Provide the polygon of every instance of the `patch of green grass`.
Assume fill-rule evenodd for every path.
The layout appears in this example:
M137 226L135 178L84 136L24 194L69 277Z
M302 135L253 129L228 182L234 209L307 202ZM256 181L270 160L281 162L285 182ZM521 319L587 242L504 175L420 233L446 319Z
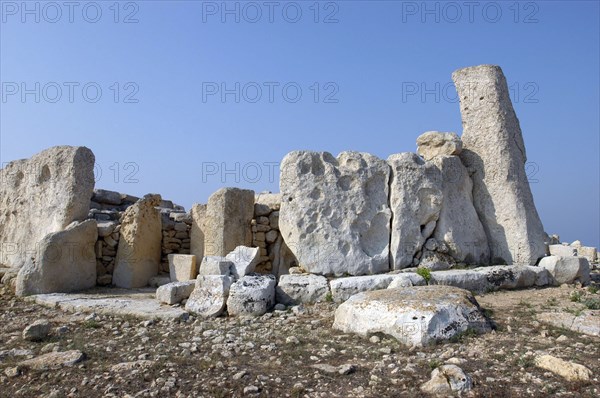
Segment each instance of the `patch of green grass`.
M475 337L479 335L479 334L475 329L469 328L468 329L455 335L451 338L448 340L452 343L462 343L468 338Z
M582 296L583 298L583 293L580 291L575 291L571 293L569 297L570 301L575 302L581 302Z
M482 308L482 311L485 317L490 318L494 315L494 311L490 309L484 308Z
M416 272L419 275L424 278L428 285L431 278L431 271L427 268L418 268Z
M588 287L588 291L592 294L597 294L600 290L597 285L591 285Z
M430 369L433 370L441 366L443 362L437 359L434 359L430 361L429 362L428 364Z
M548 299L546 303L547 306L550 307L554 307L558 305L558 301L556 297L551 297L553 298Z
M84 321L82 326L87 329L96 329L101 328L101 324L97 321L93 319L88 320Z
M333 296L331 292L328 292L325 297L325 301L331 303L334 301L333 298Z
M600 308L600 299L596 298L585 298L581 303L587 308L591 310L599 310Z
M516 365L525 369L533 367L535 364L534 357L532 356L522 355L516 360Z

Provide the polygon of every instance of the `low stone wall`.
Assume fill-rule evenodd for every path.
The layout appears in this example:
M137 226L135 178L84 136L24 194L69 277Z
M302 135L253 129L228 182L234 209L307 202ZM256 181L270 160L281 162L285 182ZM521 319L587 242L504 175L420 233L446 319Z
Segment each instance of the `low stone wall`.
M95 219L98 223L98 239L95 245L97 277L97 285L104 286L111 285L119 243L122 218L125 210L139 200L138 197L118 192L96 189L93 194L88 219ZM162 223L161 260L159 273L169 273L168 254L189 254L190 248L190 233L192 221L191 216L182 206L176 205L170 200L162 200L159 207Z

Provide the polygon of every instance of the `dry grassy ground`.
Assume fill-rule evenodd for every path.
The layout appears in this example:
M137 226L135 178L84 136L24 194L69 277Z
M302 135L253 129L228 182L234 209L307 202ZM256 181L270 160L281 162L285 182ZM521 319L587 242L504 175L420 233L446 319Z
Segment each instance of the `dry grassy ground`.
M450 359L473 377L474 386L470 396L479 397L600 397L600 338L583 335L537 322L535 313L551 311L581 312L585 305L570 300L570 294L577 290L590 297L600 297L594 289L570 287L494 293L476 297L498 328L485 336L464 335L454 341L421 349L409 349L384 336L365 339L331 330L335 304L324 303L299 310L275 312L254 320L233 318L203 320L191 318L185 322L151 322L130 318L70 314L40 306L15 297L6 287L0 287L0 397L223 397L242 396L289 397L421 397L419 386L430 379L431 370ZM23 370L16 376L10 372L27 354L34 356L54 350L64 351L71 349L81 350L87 355L86 360L71 367L45 371ZM595 374L590 382L569 382L534 365L534 355L546 353L587 366ZM51 335L43 342L27 342L20 335L27 324L42 318L50 320L53 327ZM353 364L357 369L347 376L313 368L318 363L334 365ZM120 368L112 367L118 363L139 361Z

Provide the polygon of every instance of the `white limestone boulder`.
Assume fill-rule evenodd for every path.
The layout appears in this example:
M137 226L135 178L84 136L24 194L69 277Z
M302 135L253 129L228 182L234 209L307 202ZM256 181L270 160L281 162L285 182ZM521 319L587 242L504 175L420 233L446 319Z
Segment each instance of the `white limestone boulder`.
M333 301L339 303L346 301L352 296L358 293L383 289L388 288L393 282L395 286L416 286L425 284L425 280L420 276L414 273L408 273L369 275L363 276L336 278L330 281L330 285Z
M255 198L254 191L236 188L222 188L214 193L210 196L207 204L203 228L205 238L204 247L204 256L211 255L224 256L232 251L238 246L242 245L246 246L250 246L252 242L251 220L253 219L254 211L254 202Z
M559 244L553 244L555 245L550 245L548 246L550 255L554 256L569 257L574 257L578 255L578 249L572 246Z
M234 264L230 261L224 257L218 256L205 256L202 260L199 271L199 275L222 275L231 276L231 270Z
M74 222L63 231L48 234L38 243L36 252L24 265L19 271L16 280L16 294L21 296L50 293L66 293L93 288L96 284L96 264L95 245L97 238L97 225L95 220L87 220L83 222Z
M160 302L166 304L171 305L179 303L185 299L189 298L195 287L196 280L188 280L186 281L172 282L161 286L157 288L156 295L156 299Z
M346 333L355 333L362 336L380 333L394 337L403 344L409 346L422 346L439 341L448 340L460 333L470 330L480 333L491 331L491 325L482 313L477 302L469 291L447 286L420 286L372 291L357 294L339 306L335 313L333 328Z
M198 274L198 269L195 255L177 254L168 254L169 268L171 281L185 281L194 280Z
M82 221L87 217L94 186L94 167L95 157L91 150L85 147L57 146L45 150L27 159L13 161L5 165L0 171L0 204L2 208L0 215L0 246L2 250L2 263L9 267L20 268L31 260L31 253L41 253L38 247L48 234L65 230L73 221Z
M161 199L160 195L147 195L126 209L122 219L119 242L113 275L113 284L118 287L129 288L137 288L147 286L150 279L158 274L161 257L162 223L159 210L154 207L160 205Z
M568 284L576 282L586 285L590 282L590 266L588 260L583 257L571 257L547 256L540 261L539 266L548 270L552 277L555 285Z
M391 155L387 161L391 167L392 173L390 185L390 207L393 214L391 228L391 244L390 248L391 258L391 268L396 270L412 266L415 255L419 252L425 242L431 235L439 216L442 203L442 183L441 174L434 164L425 162L417 155L413 153L402 153Z
M473 270L448 270L446 271L438 271L432 272L428 283L431 285L436 285L451 286L479 293L484 293L490 291L491 289L487 279L487 274Z
M227 254L225 258L234 264L231 268L232 275L236 281L237 280L255 271L257 265L260 261L260 248L256 247L238 246L231 252Z
M536 264L537 260L545 255L544 230L533 200L525 168L527 158L520 125L511 103L507 83L500 67L492 65L481 65L457 70L452 75L459 97L463 128L462 140L463 149L459 156L469 171L473 182L473 202L486 233L490 248L491 264Z
M302 303L313 303L325 301L330 293L329 285L327 279L321 275L303 274L298 275L284 275L280 276L276 289L276 302L288 305L294 305Z
M456 394L461 395L468 392L472 389L473 383L472 378L459 367L452 364L446 364L436 368L432 371L430 380L421 386L421 391L436 396L452 396Z
M310 273L341 276L345 274L358 275L381 273L389 271L389 239L391 214L388 204L389 167L385 161L367 153L343 152L336 158L325 152L297 151L288 154L281 163L280 185L282 198L279 220L279 227L285 242L298 261L298 265Z
M439 156L445 156L458 155L462 150L462 142L457 134L452 132L444 132L430 131L424 133L417 138L417 153L426 160L431 160Z
M220 275L200 275L197 279L193 290L186 303L185 307L186 311L193 313L201 317L216 317L222 314L225 310L226 305L231 285L233 282L232 277Z
M439 215L433 236L437 241L444 242L448 250L448 254L458 262L469 264L489 265L490 253L486 234L473 204L473 198L472 193L473 185L467 170L463 165L459 157L455 156L440 156L430 161L440 170L442 181L442 194L443 198Z
M276 281L274 275L267 275L251 274L245 276L231 285L227 302L227 310L229 315L238 316L261 316L273 307L275 303L275 287Z

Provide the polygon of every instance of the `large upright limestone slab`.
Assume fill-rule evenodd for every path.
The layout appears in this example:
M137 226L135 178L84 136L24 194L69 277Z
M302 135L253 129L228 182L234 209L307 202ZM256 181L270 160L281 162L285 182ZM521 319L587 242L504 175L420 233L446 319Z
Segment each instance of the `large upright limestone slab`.
M442 201L442 184L441 173L434 164L425 161L415 154L406 152L392 155L387 159L392 171L390 187L390 205L392 213L390 259L392 269L396 270L412 266L415 254L420 251L424 243L432 234L440 213Z
M205 250L204 246L205 242L205 235L204 231L205 227L206 213L207 205L203 204L194 204L191 209L192 223L190 235L190 254L195 255L197 259L203 259Z
M96 284L96 259L94 247L97 239L97 225L95 220L87 220L83 222L74 222L63 231L48 234L39 243L36 250L18 272L16 287L16 295L23 296L37 294L60 293L66 293L93 288Z
M327 152L293 151L282 160L280 183L282 198L279 220L279 227L285 242L298 261L299 266L311 273L330 275L362 275L389 271L389 250L390 212L388 205L388 195L389 167L385 161L367 153L343 152L336 158Z
M162 223L159 210L154 207L160 205L161 199L160 195L147 195L127 209L123 217L120 231L121 235L118 248L115 268L113 275L113 282L116 286L126 288L135 288L147 286L150 278L157 275L161 258Z
M489 261L489 249L486 235L473 204L472 189L473 185L467 171L458 156L438 156L430 161L441 171L443 199L440 212L433 237L440 241L445 242L449 253L455 260L469 264L487 265Z
M204 256L224 256L231 252L238 246L251 246L252 240L251 222L254 215L254 200L255 198L253 190L246 190L235 188L222 188L209 197L206 212L206 216L204 226L205 241L204 246Z
M94 155L90 149L83 147L57 146L43 151L27 159L10 162L0 172L0 263L12 267L20 268L29 260L31 252L37 252L37 247L48 234L62 231L74 221L82 221L87 217L94 186Z
M463 150L460 155L473 180L473 190L474 204L487 235L493 263L506 263L535 264L537 260L545 255L544 238L544 230L536 209L525 170L526 152L520 127L510 99L507 83L500 67L491 65L483 65L456 70L452 76L459 96L463 127Z

